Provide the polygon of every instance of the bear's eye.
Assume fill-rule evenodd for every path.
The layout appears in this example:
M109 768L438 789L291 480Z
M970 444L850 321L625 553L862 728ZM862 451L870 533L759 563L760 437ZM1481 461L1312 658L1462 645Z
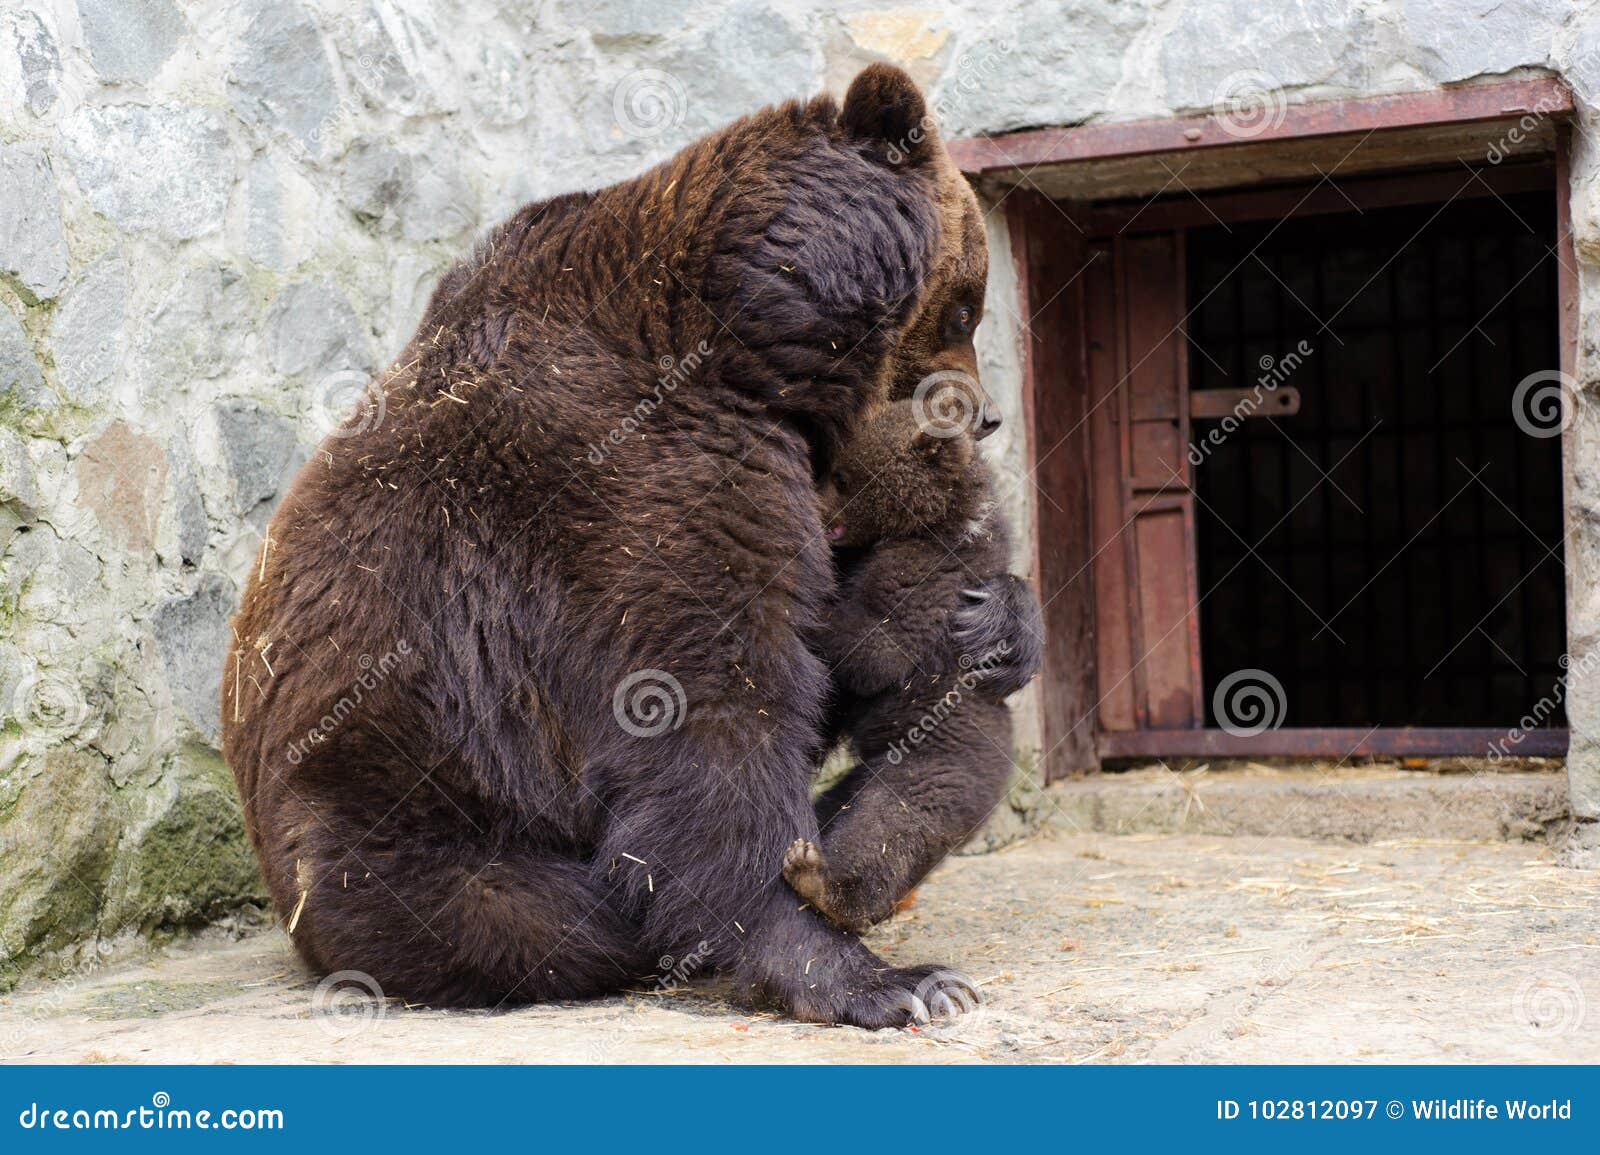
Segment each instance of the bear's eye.
M838 471L833 474L832 480L836 488L843 491L848 489L848 477L843 471Z
M963 336L970 334L973 330L976 317L976 310L971 305L959 305L951 315L952 328L959 334Z

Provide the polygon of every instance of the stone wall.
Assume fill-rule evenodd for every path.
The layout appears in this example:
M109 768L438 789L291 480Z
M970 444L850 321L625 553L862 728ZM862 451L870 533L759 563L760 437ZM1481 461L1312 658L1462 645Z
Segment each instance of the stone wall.
M226 771L217 756L218 681L229 613L283 483L376 367L401 348L437 275L484 228L524 201L624 177L731 117L772 100L842 87L863 62L894 58L926 83L955 134L1203 109L1242 80L1302 99L1423 88L1526 67L1570 70L1591 117L1600 89L1598 5L1557 0L1316 0L1267 7L1230 0L966 0L948 5L664 0L0 0L0 986L36 960L216 919L261 899ZM987 384L1017 416L1019 323L1001 211L991 214L994 280L981 348ZM1584 577L1600 573L1600 490L1573 470L1572 627L1576 646L1600 641L1600 607ZM1586 140L1579 151L1586 385L1600 356L1599 153ZM1030 510L1019 423L992 440L1021 518ZM1600 816L1600 746L1582 738L1573 766L1588 812ZM1600 688L1574 686L1572 709L1579 730L1600 735ZM1600 425L1589 408L1570 434L1577 460L1600 459ZM1022 761L1036 755L1037 731L1023 702Z

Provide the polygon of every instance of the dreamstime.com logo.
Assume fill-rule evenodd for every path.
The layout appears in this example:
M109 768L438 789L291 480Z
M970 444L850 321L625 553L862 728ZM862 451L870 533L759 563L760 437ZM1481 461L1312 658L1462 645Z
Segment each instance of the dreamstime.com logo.
M636 139L652 139L676 129L684 120L687 110L687 96L683 84L671 73L658 69L639 69L622 78L613 90L612 97L614 120L625 134Z
M1571 375L1559 370L1541 370L1526 376L1515 388L1512 399L1512 414L1514 422L1523 433L1536 438L1548 438L1560 435L1571 425L1582 402L1579 384Z
M686 984L707 965L713 955L713 947L707 940L701 940L689 951L678 957L663 955L658 961L659 972L654 979L656 989L663 992L675 991Z
M1278 679L1266 671L1252 668L1236 671L1223 678L1214 691L1212 705L1219 726L1227 733L1236 737L1252 737L1281 726L1285 720L1287 704L1285 690Z
M79 685L59 675L35 671L20 680L13 691L11 703L11 714L25 731L31 731L52 740L61 740L76 732L87 719L90 709Z
M1600 662L1600 651L1591 651L1574 666L1570 655L1562 654L1557 661L1562 672L1556 680L1550 692L1538 700L1501 739L1490 742L1487 753L1491 761L1498 762L1511 755L1529 734L1547 723L1567 699L1570 679L1575 675L1581 679L1586 678Z
M320 1031L332 1037L342 1039L364 1031L385 1017L388 1005L380 984L370 975L360 971L342 970L327 975L317 984L312 997L312 1017Z
M986 1006L975 983L963 972L941 967L932 972L920 982L913 993L913 1012L916 1017L927 1020L918 1024L920 1033L939 1039L947 1039L969 1032L982 1021Z
M661 373L649 394L638 401L628 415L602 438L588 447L587 459L595 466L603 465L615 446L621 445L625 439L636 431L665 403L666 399L698 371L713 351L709 343L702 339L691 352L680 358L663 354L656 363Z
M966 653L959 656L960 673L955 677L953 687L934 703L907 731L905 736L890 744L885 759L892 765L899 765L911 750L919 746L962 706L965 694L973 692L989 674L1002 665L1011 652L1010 642L1002 641L992 650L977 659Z
M1252 139L1280 127L1286 118L1287 102L1281 87L1275 79L1260 71L1246 70L1230 74L1220 82L1213 99L1213 116L1225 134L1238 139Z
M1316 350L1309 341L1301 340L1291 351L1279 359L1265 353L1258 361L1259 374L1255 387L1239 400L1217 426L1189 445L1187 455L1191 465L1197 467L1204 464L1211 452L1222 445L1248 419L1252 417L1303 364ZM1273 415L1269 406L1268 416Z
M326 740L388 677L404 658L411 655L413 651L408 641L401 639L394 648L375 661L369 654L362 654L356 659L361 672L347 691L304 737L289 745L285 756L291 764L298 765L312 749Z
M1010 41L1003 40L986 44L959 56L952 77L942 82L927 115L911 128L906 137L892 144L888 149L887 158L892 165L899 165L942 126L951 124L960 105L971 96L989 88L1014 48Z
M274 1108L226 1108L221 1110L173 1108L168 1092L158 1091L151 1096L150 1104L124 1110L88 1107L61 1107L33 1102L19 1113L18 1122L24 1130L47 1131L108 1131L267 1130L280 1131L285 1129L284 1111Z
M1536 1038L1548 1039L1573 1033L1583 1028L1587 1015L1587 1003L1583 988L1575 977L1565 972L1552 972L1546 975L1532 976L1523 981L1513 996L1512 1009L1514 1017L1527 1033Z
M616 687L612 702L614 718L624 731L636 737L651 738L679 729L687 712L687 701L683 686L673 675L663 670L650 668L629 673Z
M935 371L919 381L912 395L912 411L919 430L935 439L950 439L975 430L980 417L982 388L972 376L959 369Z
M386 395L382 389L372 389L372 375L362 370L349 369L333 372L319 379L307 394L304 416L318 436L332 436L343 440L380 427L386 415Z

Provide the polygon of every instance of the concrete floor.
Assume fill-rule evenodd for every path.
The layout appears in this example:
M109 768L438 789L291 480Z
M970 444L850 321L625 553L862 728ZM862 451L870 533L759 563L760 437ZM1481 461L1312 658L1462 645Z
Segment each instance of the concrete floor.
M1071 834L1051 830L997 854L951 860L923 886L913 907L871 936L875 946L894 962L941 961L969 972L988 997L983 1008L945 1028L877 1032L799 1025L733 1007L704 986L493 1014L439 1012L361 1000L321 999L277 931L227 943L193 944L151 963L60 980L0 998L0 1059L27 1062L1379 1062L1600 1062L1600 877L1559 868L1544 845L1402 841L1353 845L1291 839L1170 834Z

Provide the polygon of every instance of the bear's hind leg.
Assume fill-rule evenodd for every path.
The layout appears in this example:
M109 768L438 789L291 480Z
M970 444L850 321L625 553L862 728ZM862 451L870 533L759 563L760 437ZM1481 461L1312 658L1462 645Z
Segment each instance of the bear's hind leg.
M651 968L639 950L637 931L620 912L612 894L620 885L595 876L588 863L479 835L461 823L445 834L440 827L402 829L386 821L367 834L335 822L306 833L306 845L292 850L297 876L290 893L278 895L297 947L313 966L325 972L352 971L368 974L387 996L430 1006L488 1007L595 995L621 989Z

